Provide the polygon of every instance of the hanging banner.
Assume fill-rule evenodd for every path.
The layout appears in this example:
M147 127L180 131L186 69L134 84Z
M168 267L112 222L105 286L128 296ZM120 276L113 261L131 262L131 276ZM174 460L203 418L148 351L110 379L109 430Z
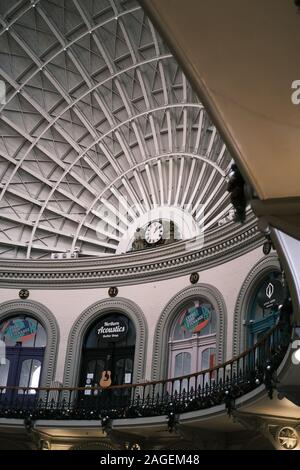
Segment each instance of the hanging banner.
M195 302L195 305L189 308L187 311L185 310L179 320L180 326L191 333L196 333L200 331L207 326L210 320L211 314L211 306L208 304L201 304Z
M17 318L18 319L13 319L6 322L3 326L1 330L2 337L16 342L25 342L33 338L37 331L37 322L31 319L27 319Z

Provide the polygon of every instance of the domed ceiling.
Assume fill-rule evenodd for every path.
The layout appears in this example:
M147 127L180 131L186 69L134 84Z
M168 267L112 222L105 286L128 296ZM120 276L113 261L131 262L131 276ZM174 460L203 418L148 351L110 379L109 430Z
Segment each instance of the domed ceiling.
M183 211L197 223L203 224L207 232L214 230L229 213L230 203L225 181L232 161L222 140L177 63L141 8L135 1L115 0L0 0L0 83L3 94L0 110L0 173L1 189L0 256L6 258L50 258L52 253L78 250L82 256L100 256L122 252L119 245L126 235L150 214L160 209L173 208Z

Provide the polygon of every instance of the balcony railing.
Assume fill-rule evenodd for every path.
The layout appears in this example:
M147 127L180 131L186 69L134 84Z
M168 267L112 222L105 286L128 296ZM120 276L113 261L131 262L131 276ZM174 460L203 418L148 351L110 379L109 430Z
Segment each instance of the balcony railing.
M0 387L0 417L11 418L21 418L26 420L47 419L106 420L116 418L129 418L165 415L174 416L179 413L210 408L216 405L225 404L229 412L234 404L235 399L253 390L264 383L271 398L274 386L276 369L282 361L290 340L291 327L279 323L270 330L255 346L229 361L210 369L180 377L129 385L118 385L103 389L94 387L56 388Z

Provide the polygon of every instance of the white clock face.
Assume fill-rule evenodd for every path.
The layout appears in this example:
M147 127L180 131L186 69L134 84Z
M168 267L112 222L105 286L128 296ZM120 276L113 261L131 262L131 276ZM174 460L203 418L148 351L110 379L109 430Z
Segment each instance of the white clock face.
M154 244L161 240L163 235L163 226L160 222L156 221L150 223L145 232L145 238L146 242L150 244Z

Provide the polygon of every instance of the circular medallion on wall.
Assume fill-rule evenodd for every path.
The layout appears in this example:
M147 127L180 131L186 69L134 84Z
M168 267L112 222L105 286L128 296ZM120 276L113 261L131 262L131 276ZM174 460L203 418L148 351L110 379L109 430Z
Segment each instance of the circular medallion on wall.
M296 432L293 428L289 427L281 427L277 433L277 438L279 445L283 448L287 450L292 450L296 448L298 443L298 436Z
M263 252L266 256L267 255L271 252L272 248L272 242L269 240L268 240L264 242L263 247Z
M22 299L27 299L29 296L29 290L27 289L21 289L19 292L19 297Z
M190 276L190 280L191 284L196 284L199 280L199 274L197 273L192 273Z
M118 288L116 287L110 287L108 291L108 295L111 297L116 297L118 294Z

